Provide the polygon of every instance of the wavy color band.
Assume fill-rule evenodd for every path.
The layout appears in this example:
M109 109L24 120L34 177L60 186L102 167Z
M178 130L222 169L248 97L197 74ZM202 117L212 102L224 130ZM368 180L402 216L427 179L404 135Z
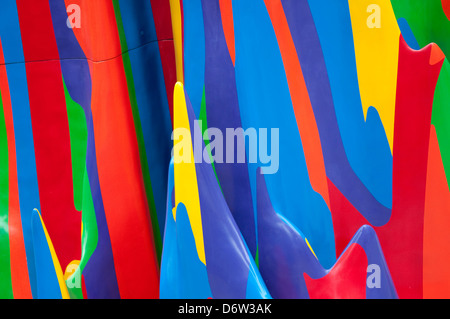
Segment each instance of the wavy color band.
M3 0L0 7L0 298L109 299L129 298L344 299L450 298L450 236L448 230L450 222L450 63L450 1L345 0Z

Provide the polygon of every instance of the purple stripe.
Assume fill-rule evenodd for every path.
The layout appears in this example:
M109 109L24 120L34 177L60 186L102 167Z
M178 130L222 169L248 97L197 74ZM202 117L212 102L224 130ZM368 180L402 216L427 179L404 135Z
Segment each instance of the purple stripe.
M91 106L91 78L88 63L85 55L76 39L72 30L66 26L67 15L64 0L50 1L52 17L61 63L62 73L70 95L74 101L81 105L85 113L88 131L88 136L86 160L86 164L91 190L96 217L98 230L98 242L96 248L83 271L88 298L106 298L104 299L120 298L119 289L115 272L113 255L100 187L97 165L93 124Z
M207 122L208 126L220 129L223 134L223 143L227 146L226 129L230 128L234 129L242 127L238 101L234 67L227 46L223 30L220 9L218 0L202 0L205 38L205 90ZM237 224L244 237L252 256L256 256L256 235L254 210L247 163L237 163L237 142L235 138L234 145L234 163L219 163L215 162L215 169L220 182L223 194ZM224 148L223 157L224 162L226 161L226 148ZM243 139L243 134L238 135Z
M196 170L201 213L207 272L211 290L214 298L221 299L225 298L240 299L245 299L250 262L247 249L234 219L221 192L211 165L203 161L195 164ZM194 127L195 115L190 101L185 91L190 128ZM202 150L206 147L202 141Z

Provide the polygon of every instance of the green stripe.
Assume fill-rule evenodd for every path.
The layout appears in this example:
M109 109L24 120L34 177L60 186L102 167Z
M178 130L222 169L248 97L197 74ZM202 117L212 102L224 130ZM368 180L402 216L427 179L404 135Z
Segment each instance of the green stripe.
M439 46L448 58L450 55L450 39L448 35L450 34L450 23L442 8L441 0L416 0L412 1L398 0L391 0L391 2L395 15L397 19L404 18L406 19L420 47L422 48L433 42Z
M397 19L405 18L421 49L430 43L436 43L442 50L448 59L450 55L450 39L448 35L450 32L450 24L442 8L441 0L414 1L392 0L392 6ZM435 91L432 113L432 118L431 122L435 127L447 182L450 189L450 111L449 107L450 101L450 65L447 59L445 59L440 74Z
M82 212L83 231L81 236L82 254L80 266L72 276L66 281L71 298L76 299L83 299L81 286L77 287L70 286L74 282L73 276L81 276L84 268L96 247L98 240L98 233L96 220L87 172L86 166L87 140L88 136L87 127L87 122L83 108L71 98L63 78L64 90L67 110L70 138L72 166L74 203L76 210Z
M83 296L81 287L72 287L73 283L77 281L73 278L80 278L87 263L91 257L97 246L98 240L98 231L94 206L91 191L89 180L86 167L85 169L83 181L82 200L82 221L83 225L82 238L82 254L79 268L75 272L66 282L68 287L69 293L72 299L83 299Z
M64 79L63 80L65 97L68 117L72 164L73 185L74 199L74 204L77 211L81 211L82 205L83 178L84 176L85 164L87 148L87 125L84 111L81 106L72 99L67 89Z
M9 201L9 172L8 145L6 127L3 109L2 97L0 91L0 299L8 299L13 298L11 275L10 256L10 249L8 225Z
M83 270L85 266L95 250L97 246L98 240L98 231L95 212L87 170L86 168L83 183L83 208L82 223L83 221L82 244L82 255L80 264L80 268Z
M202 96L201 105L199 117L199 120L202 121L202 137L204 137L205 132L208 128L207 119L206 104L205 87L203 87L203 91ZM222 192L223 193L218 176L217 175L210 147L210 143L209 139L204 139L205 147L208 152L208 153L212 167L216 177L217 182Z
M137 102L136 98L134 81L132 73L131 62L129 57L127 44L120 11L119 0L113 0L113 3L120 40L122 51L123 52L122 57L125 71L131 107L135 126L135 130L138 143L139 153L142 173L144 181L144 185L147 197L147 203L149 208L151 220L158 263L159 265L162 251L162 239L159 227L154 200L148 163L145 147L144 140Z

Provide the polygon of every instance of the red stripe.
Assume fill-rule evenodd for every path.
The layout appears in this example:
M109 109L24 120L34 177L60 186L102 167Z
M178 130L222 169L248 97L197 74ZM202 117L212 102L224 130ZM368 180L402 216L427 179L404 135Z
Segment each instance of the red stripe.
M354 235L362 225L367 223L366 219L359 212L340 191L333 183L331 180L327 179L329 189L330 203L335 237L336 255L340 256Z
M443 55L435 43L419 51L415 51L409 48L401 36L400 43L396 106L395 111L393 157L393 202L391 218L385 226L375 228L381 244L395 287L400 298L423 298L423 257L425 197L432 108L435 88L443 62ZM330 186L330 191L333 219L336 241L339 248L349 241L356 230L367 221L355 210L337 197L334 189Z
M441 0L442 7L445 14L448 20L450 20L450 0Z
M154 0L150 0L153 14L153 19L155 24L156 34L158 40L172 40L173 38L171 17L170 8L170 2L168 1Z
M26 61L32 61L55 60L59 59L59 55L57 49L56 41L53 35L53 28L48 1L40 1L18 0L16 1L19 17L24 56Z
M400 298L423 298L423 256L425 193L432 107L435 88L442 65L442 59L433 65L429 65L430 57L435 49L440 50L434 43L417 52L409 48L402 36L400 42L397 93L394 128L393 161L393 203L391 219L385 227L380 228L379 233L380 241L395 285Z
M41 213L54 246L57 255L63 270L73 260L79 260L81 256L81 242L80 238L81 224L81 214L74 209L70 138L66 106L59 57L54 33L49 5L47 1L35 2L21 0L17 3L24 53L26 61L48 59L56 59L51 61L27 63L26 68L29 94L30 110L32 123L41 209Z
M174 48L172 28L170 8L170 1L151 0L151 4L159 48L164 77L170 115L173 123L173 90L177 79L176 74L175 53Z
M173 40L168 41L159 41L158 43L160 52L161 60L163 71L169 110L173 125L173 92L176 81L177 81L176 74L175 53Z
M354 243L347 249L327 275L318 279L312 279L305 272L304 276L307 287L308 293L311 299L366 299L366 283L368 260L364 249L358 244Z

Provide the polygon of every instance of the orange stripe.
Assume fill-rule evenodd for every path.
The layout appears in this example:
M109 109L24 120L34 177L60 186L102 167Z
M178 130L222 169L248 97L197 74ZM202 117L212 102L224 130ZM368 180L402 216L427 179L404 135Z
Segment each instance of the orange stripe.
M435 129L432 124L430 131L430 138L425 201L424 226L423 259L423 296L425 299L430 298L450 298L450 273L447 268L450 263L450 233L447 228L450 223L450 215L448 211L450 204L450 192L448 186Z
M91 63L93 83L92 92L92 108L97 159L100 184L110 236L120 294L124 298L158 298L159 284L157 264L149 213L139 158L139 153L123 65L121 57L107 62L97 63Z
M26 256L20 212L16 159L15 141L13 119L12 108L6 70L3 54L2 46L0 40L0 90L2 94L5 121L7 133L9 159L9 208L8 221L10 245L11 278L14 298L19 299L31 299L32 297L28 273Z
M327 181L320 139L315 118L302 72L301 67L296 50L284 12L281 2L278 0L265 0L266 7L272 22L279 46L284 65L298 127L303 146L304 153L312 188L322 196L329 207L330 207Z
M100 185L111 242L117 279L121 298L159 298L159 273L149 211L139 157L139 151L123 62L122 56L114 59L99 63L89 62L92 81L92 101L91 105L94 127L94 132ZM92 30L90 41L101 43L110 48L120 46L119 34L116 28L110 29L107 37L102 30L89 25L83 27ZM97 13L100 19L91 23L97 23L101 21L109 26L116 25L112 2Z
M120 42L115 41L115 36L114 32L111 32L111 26L114 30L116 28L116 24L113 6L111 0L107 1L102 0L97 1L87 0L65 0L66 9L70 4L75 4L80 7L81 19L81 28L74 28L72 29L87 59L95 61L104 61L120 55L122 51L121 50ZM97 38L100 33L103 38Z
M235 65L235 46L234 29L234 25L232 7L232 0L219 0L223 29L227 45L233 65Z

